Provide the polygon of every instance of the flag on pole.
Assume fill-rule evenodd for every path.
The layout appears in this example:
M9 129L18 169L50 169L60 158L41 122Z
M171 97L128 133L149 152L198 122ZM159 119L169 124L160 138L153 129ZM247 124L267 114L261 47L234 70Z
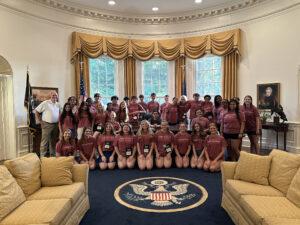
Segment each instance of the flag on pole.
M81 56L80 67L80 102L84 101L86 96L85 84L84 80L83 71L83 63L82 58Z

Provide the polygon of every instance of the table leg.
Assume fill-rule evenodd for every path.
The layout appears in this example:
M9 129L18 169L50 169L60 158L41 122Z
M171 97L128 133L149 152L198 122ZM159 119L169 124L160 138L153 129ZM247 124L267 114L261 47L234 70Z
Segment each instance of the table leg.
M278 130L276 130L276 137L277 149L279 148L278 139Z

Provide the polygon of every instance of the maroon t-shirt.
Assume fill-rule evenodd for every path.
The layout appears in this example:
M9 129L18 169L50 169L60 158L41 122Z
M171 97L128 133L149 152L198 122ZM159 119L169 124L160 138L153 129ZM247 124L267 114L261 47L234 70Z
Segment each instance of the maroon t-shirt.
M81 117L79 116L79 112L77 112L76 117L77 115L78 124L78 128L89 127L93 126L92 125L92 121L89 120L89 117L87 112L85 111L81 113Z
M239 113L240 121L238 118L235 112L233 111L229 111L225 113L224 114L222 118L223 129L223 133L232 134L238 134L240 133L241 123L244 122L245 122L245 116L243 112L241 112Z
M76 151L76 144L74 143L70 143L59 140L61 141L57 142L56 147L56 152L60 154L60 156L73 156L75 151Z
M95 115L95 123L96 125L100 124L104 126L105 124L108 120L108 114L104 112L100 113L101 112L97 112Z
M182 133L180 132L176 134L174 138L175 138L175 145L176 145L178 150L181 155L183 155L187 153L188 149L188 148L191 144L191 135L186 132Z
M165 103L167 102L163 103L160 107L161 112L161 116L162 120L166 120L167 107L171 104L169 103Z
M89 160L93 152L93 150L97 148L97 142L95 138L94 137L90 137L86 139L86 138L81 139L78 143L78 148L81 153Z
M138 102L138 104L140 104L142 106L145 111L147 111L147 103L143 102Z
M119 122L115 121L113 122L111 122L113 126L115 132L120 130L121 128L121 126Z
M122 156L126 157L126 151L130 149L132 154L134 147L136 146L137 140L136 136L130 135L119 135L115 137L115 141L114 146L118 147L119 152Z
M152 113L152 112L156 111L159 112L160 110L160 104L156 101L151 101L147 103L147 108L148 112Z
M189 100L187 103L187 107L190 111L190 118L191 120L196 117L196 111L199 109L203 110L203 101L201 101Z
M128 109L129 113L133 113L139 111L143 111L143 107L137 103L130 103L128 107ZM129 115L129 120L131 121L138 120L138 113L136 114Z
M188 105L187 102L179 102L178 105L178 112L179 122L183 122L186 118L183 116L187 113L188 109L188 107L187 109Z
M127 111L122 110L123 111L119 111L117 115L117 120L121 123L128 122L124 120L128 119L125 117L127 117L126 112Z
M119 110L119 104L115 103L114 105L112 102L111 107L112 111L113 111L117 114Z
M161 130L160 130L155 133L154 138L157 147L158 153L159 151L160 156L165 156L169 153L166 151L170 151L167 149L171 148L172 144L174 141L174 136L172 132L165 132Z
M240 109L245 115L245 132L250 132L248 131L255 132L256 130L256 118L259 117L259 113L256 107L255 106L249 107L245 107L243 104Z
M151 146L154 140L154 136L151 134L143 134L139 136L138 135L138 139L137 142L139 143L141 154L147 155L150 152ZM146 150L146 151L143 150L147 149Z
M178 123L178 109L177 105L170 104L166 109L166 118L168 122L173 124Z
M206 140L199 135L195 134L194 134L191 136L192 144L194 144L195 148L196 151L200 151L203 150L205 141Z
M211 112L213 112L213 103L212 102L208 102L204 101L203 104L203 109L204 113Z
M215 119L215 120L217 124L221 124L221 112L225 109L220 105L219 107L215 107L213 108L213 112Z
M60 126L61 124L63 130L70 129L74 129L75 127L76 121L73 121L73 119L70 115L66 115L66 117L64 119L63 124L60 123ZM60 121L60 119L58 120Z
M103 134L105 135L100 135L98 138L98 142L97 140L98 145L100 145L101 150L104 151L114 151L114 147L115 137L114 135L109 135Z
M193 127L195 123L199 123L200 125L203 129L207 129L209 125L210 121L205 117L204 118L203 116L199 118L197 117L193 119L191 124L192 126Z
M219 135L211 135L207 137L204 144L207 149L207 152L209 156L210 160L214 160L222 151L222 148L226 147L226 145L227 145L225 140L224 137L223 137Z

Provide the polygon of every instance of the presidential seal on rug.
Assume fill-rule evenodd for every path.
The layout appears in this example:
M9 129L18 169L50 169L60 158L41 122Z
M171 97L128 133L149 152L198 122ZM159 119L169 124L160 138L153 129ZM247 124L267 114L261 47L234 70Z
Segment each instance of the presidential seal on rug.
M161 213L165 212L167 213L188 210L196 207L202 204L206 201L208 194L204 187L194 182L178 178L168 177L148 177L144 178L136 179L125 183L121 185L115 190L114 197L119 203L129 208L146 212L154 212Z

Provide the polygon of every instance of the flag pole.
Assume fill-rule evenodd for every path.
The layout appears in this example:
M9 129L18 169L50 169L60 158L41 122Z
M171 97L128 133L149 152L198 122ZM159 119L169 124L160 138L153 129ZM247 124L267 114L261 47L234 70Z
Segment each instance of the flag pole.
M31 139L30 124L30 118L31 114L30 116L31 110L30 112L29 107L31 107L31 104L28 102L31 101L31 92L30 94L31 90L30 89L31 87L28 88L28 93L27 93L30 99L28 99L27 108L27 117L28 133L28 152L31 152L31 148L30 147L31 143ZM27 69L26 78L27 80L27 76L29 80L29 65L27 65ZM27 85L27 81L26 80L26 85Z

